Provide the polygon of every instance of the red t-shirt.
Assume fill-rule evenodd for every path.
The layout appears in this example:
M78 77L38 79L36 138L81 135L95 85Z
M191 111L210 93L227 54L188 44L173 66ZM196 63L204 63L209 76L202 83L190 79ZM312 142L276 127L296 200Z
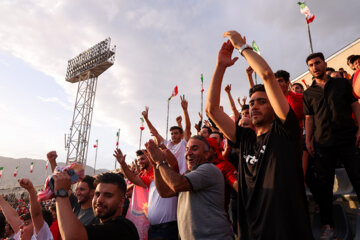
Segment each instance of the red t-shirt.
M231 191L230 191L233 186L234 183L237 179L237 172L235 168L229 161L218 159L217 159L212 162L216 165L216 166L222 173L224 177L225 181L225 205L224 207L226 212L228 212L229 205L230 201L230 195Z
M53 236L53 239L56 240L61 240L61 236L60 233L57 219L53 220L53 221L50 227L50 230Z
M294 112L299 121L299 125L302 130L303 128L303 121L305 118L303 110L303 94L292 92L294 91L289 91L286 97L287 100Z
M139 176L143 182L147 185L148 189L150 187L150 183L153 181L154 177L154 175L153 168L152 168L148 171L144 170L140 171Z

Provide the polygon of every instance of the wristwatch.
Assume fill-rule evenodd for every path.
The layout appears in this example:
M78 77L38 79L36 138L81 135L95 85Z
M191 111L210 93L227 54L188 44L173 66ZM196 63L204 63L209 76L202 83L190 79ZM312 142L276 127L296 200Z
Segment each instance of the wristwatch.
M60 189L56 191L54 195L56 197L54 198L59 197L65 198L63 197L68 197L68 192L64 189Z
M167 162L163 160L163 161L160 162L156 164L156 169L159 169L160 165L168 164L167 163Z
M251 49L253 48L249 45L247 44L245 44L241 46L239 50L238 50L241 55L243 55L242 52L246 49Z

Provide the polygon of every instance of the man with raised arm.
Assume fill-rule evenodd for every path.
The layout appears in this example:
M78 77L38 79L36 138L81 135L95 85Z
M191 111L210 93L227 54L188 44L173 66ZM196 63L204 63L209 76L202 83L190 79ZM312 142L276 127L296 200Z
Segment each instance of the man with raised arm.
M100 219L100 224L93 224L85 226L81 223L72 211L69 199L67 193L71 186L71 182L69 174L64 172L53 174L54 184L54 189L56 201L57 215L61 236L63 240L69 240L106 239L113 240L120 239L135 240L139 238L136 228L132 222L122 217L123 206L126 190L126 183L122 176L119 174L107 172L97 176L94 184L96 185L95 194L92 203L95 216Z
M92 207L92 200L95 192L94 181L95 180L92 176L86 175L76 186L75 190L75 194L70 195L73 211L83 225L93 224L94 223L98 223L99 220L95 218L94 213ZM47 153L47 158L50 164L53 173L55 169L57 165L56 160L58 156L56 151L51 151Z
M141 113L144 117L146 123L151 133L157 140L159 146L163 144L173 153L177 160L180 173L183 174L186 170L186 162L184 156L185 152L186 144L189 139L191 135L191 125L190 118L188 112L188 103L186 99L184 94L183 96L180 96L181 106L183 110L185 122L185 128L184 130L178 126L172 126L170 129L171 137L171 141L165 140L158 132L154 126L153 126L148 117L148 112L149 108L148 107Z
M34 230L34 235L35 239L42 240L52 240L53 238L52 234L49 227L50 223L49 224L44 221L43 212L40 204L37 199L37 192L34 187L32 183L29 179L19 179L19 183L21 187L27 190L29 194L30 206L30 210L31 218ZM20 233L17 233L14 237L14 239L24 239L22 235L20 238Z
M216 166L209 162L210 150L207 140L201 136L192 136L187 144L185 156L188 166L188 171L183 175L176 172L166 164L167 158L166 154L157 147L154 141L150 140L145 145L157 169L155 176L155 181L158 192L163 197L169 197L178 196L178 205L177 210L179 233L181 239L191 240L196 239L206 239L213 240L217 239L228 240L232 239L232 230L228 219L224 209L224 178L221 172Z
M301 158L300 129L296 116L290 107L276 80L272 70L261 56L254 52L250 46L246 44L246 39L235 31L228 31L223 34L230 39L223 44L219 52L216 66L207 97L206 112L226 136L230 140L240 149L239 158L239 173L238 221L240 232L240 239L295 239L304 240L313 239L308 213L301 166ZM219 109L221 86L222 80L226 69L234 64L238 58L231 58L234 46L263 81L265 85L257 85L250 89L250 113L252 122L256 129L256 133L252 129L235 126L234 121Z

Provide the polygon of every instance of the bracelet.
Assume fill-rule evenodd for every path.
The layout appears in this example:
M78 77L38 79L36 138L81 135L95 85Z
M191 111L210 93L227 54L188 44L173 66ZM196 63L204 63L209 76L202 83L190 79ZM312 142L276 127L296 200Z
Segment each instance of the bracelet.
M252 47L250 45L246 44L245 44L241 46L239 50L238 50L241 55L243 56L242 52L246 49L252 49Z
M164 160L156 164L156 169L160 169L158 168L162 165L164 165L168 163Z

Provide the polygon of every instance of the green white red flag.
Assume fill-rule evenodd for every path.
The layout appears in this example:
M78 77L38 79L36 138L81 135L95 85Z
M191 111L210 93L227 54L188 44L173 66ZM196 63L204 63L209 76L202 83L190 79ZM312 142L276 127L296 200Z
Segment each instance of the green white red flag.
M98 146L98 140L96 140L96 143L92 146L95 148L99 147Z
M312 22L313 22L313 21L315 17L315 15L311 13L309 9L305 3L306 2L299 2L297 3L300 7L300 12L305 15L307 23L308 24Z
M0 167L0 177L1 179L2 175L4 167Z
M48 168L49 161L47 161L46 164L45 168L46 166L46 171Z
M252 43L253 52L254 51L260 55L261 55L260 52L260 50L258 46L254 40Z
M19 166L18 165L15 169L13 176L16 177L18 173Z
M169 102L173 97L177 96L178 92L178 86L175 86L175 87L171 95L168 100Z
M204 92L203 83L203 74L201 74L201 92Z
M144 124L144 119L142 118L140 118L141 122L140 126L140 130L143 131L145 129Z
M34 163L35 162L31 162L30 167L30 173L33 173Z
M120 132L120 128L116 134L117 138L116 145L118 148L119 142Z

